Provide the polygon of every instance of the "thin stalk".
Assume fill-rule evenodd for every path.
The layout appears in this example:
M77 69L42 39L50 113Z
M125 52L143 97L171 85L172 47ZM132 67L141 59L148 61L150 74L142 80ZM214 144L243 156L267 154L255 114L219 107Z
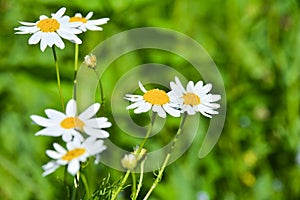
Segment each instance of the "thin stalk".
M152 192L156 187L160 181L163 175L163 173L171 156L171 152L172 153L179 136L180 135L186 119L187 115L188 114L184 113L179 127L176 134L175 139L174 137L173 142L170 150L166 157L160 170L156 178L151 187L147 193L143 200L147 200Z
M123 178L121 183L117 189L115 193L114 191L111 198L111 200L115 200L117 196L123 187L130 173L130 169L129 171L128 169L124 177Z
M144 146L149 137L150 134L152 130L153 126L157 113L153 112L152 111L152 116L151 121L149 126L148 131L147 131L143 141L141 145L140 145L138 150L137 153L141 153L140 152Z
M84 174L82 172L81 175L81 179L84 185L86 192L88 200L90 197L91 199L91 195L90 190L88 185L87 180Z
M70 199L75 200L76 199L77 193L79 186L79 182L80 172L76 172L78 173L74 176L74 187L72 193L72 198Z
M141 162L141 169L139 181L137 188L136 194L135 195L133 199L134 200L136 200L140 191L141 187L142 187L143 175L144 169L144 165L146 158Z
M104 95L102 83L99 75L95 68L92 68L95 72L99 81L99 87L101 98L100 96L101 102L100 101L101 105L101 107L104 103Z
M79 44L75 44L75 51L74 66L74 76L73 81L74 79L73 95L73 99L76 100L76 95L77 79L78 63L79 46Z
M131 173L132 177L132 195L131 193L132 197L132 200L134 200L136 195L136 174L133 172Z
M52 48L54 59L56 70L57 82L60 98L62 107L63 113L64 111L64 101L61 88L60 77L58 62L58 61L54 45Z
M140 153L148 138L152 130L156 115L156 113L153 113L152 115L151 122L149 126L144 139L141 145L140 144L138 151L137 149L137 154L139 154ZM117 196L123 187L123 186L125 183L130 173L130 170L127 170L127 171L121 182L121 183L117 189L116 192L113 193L111 200L117 199L116 198Z

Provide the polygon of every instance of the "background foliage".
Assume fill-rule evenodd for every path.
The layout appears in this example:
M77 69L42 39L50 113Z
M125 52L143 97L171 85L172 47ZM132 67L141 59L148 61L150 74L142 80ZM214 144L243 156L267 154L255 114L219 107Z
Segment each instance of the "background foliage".
M133 28L148 26L169 28L184 33L202 44L216 63L222 75L226 88L228 109L225 127L219 141L211 153L203 159L198 159L197 155L201 142L201 137L197 138L191 147L175 164L168 166L164 178L152 195L152 199L219 199L231 200L238 199L300 199L300 150L299 135L300 131L299 110L299 49L300 45L299 22L299 2L294 0L278 1L241 0L183 1L178 0L174 1L128 0L121 1L79 0L68 1L54 0L0 0L1 25L0 40L0 147L0 199L63 199L65 192L61 179L62 170L45 178L41 176L41 165L48 161L45 150L51 148L52 138L33 136L39 127L33 125L29 117L32 113L42 115L45 108L60 108L51 48L42 53L37 46L28 46L27 41L29 36L14 35L13 28L19 26L18 21L34 21L42 14L48 15L63 6L67 7L67 14L71 15L77 11L85 14L90 11L94 11L95 18L108 17L112 20L105 26L103 32L88 32L81 36L84 42L80 50L81 58L92 50L98 43L115 34ZM62 70L63 89L66 99L71 98L73 56L74 50L72 45L66 42L66 49L57 51ZM99 165L90 169L87 177L99 177L88 180L94 188L107 176L105 166ZM121 172L111 170L111 181L117 181ZM149 187L153 180L153 174L148 173L144 188ZM156 60L175 64L176 60L157 56ZM134 66L135 60L131 58L124 61L128 65ZM110 85L108 78L104 85ZM121 68L121 63L115 63Z

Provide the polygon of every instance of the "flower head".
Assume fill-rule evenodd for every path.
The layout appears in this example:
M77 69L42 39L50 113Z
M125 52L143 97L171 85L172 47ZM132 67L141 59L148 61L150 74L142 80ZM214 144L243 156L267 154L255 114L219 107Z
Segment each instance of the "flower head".
M46 109L45 112L48 118L40 117L42 116L32 115L31 118L35 123L46 128L39 131L34 135L54 136L55 137L62 136L62 139L67 142L71 141L73 137L77 137L78 139L82 141L84 137L80 134L83 132L90 136L97 138L105 138L109 137L109 133L101 129L110 127L111 125L107 118L103 117L96 118L92 118L98 111L101 105L98 103L93 104L84 111L81 114L77 115L77 108L75 100L71 99L67 104L66 113L64 113L51 109Z
M180 111L174 108L174 105L170 102L170 98L169 94L162 90L158 89L152 89L148 91L145 89L141 82L139 82L139 86L140 88L144 93L144 95L138 95L126 94L125 99L135 103L128 105L126 109L134 109L134 113L138 114L141 113L148 112L151 108L153 112L157 112L160 117L165 118L166 116L166 112L171 115L175 117L179 117L180 115Z
M130 154L126 154L121 160L121 163L124 168L131 170L133 170L136 166L138 162L137 156L135 154L131 153Z
M71 142L67 143L67 150L65 149L60 145L56 143L52 144L55 150L48 150L47 149L46 154L51 158L55 160L49 162L42 167L44 170L43 176L45 176L53 172L60 166L64 165L68 165L67 169L69 173L73 175L73 176L79 171L80 167L80 162L84 162L86 161L88 157L96 155L100 153L106 149L106 147L103 143L103 140L97 140L94 137L90 137L81 143L79 139L75 139Z
M84 63L90 68L94 69L96 67L97 63L97 59L95 55L93 54L88 54L90 55L86 55L84 58Z
M54 45L62 49L65 47L64 43L61 38L63 38L81 45L82 41L75 35L83 32L76 27L80 26L83 22L69 22L70 18L69 16L63 16L67 8L61 7L56 13L52 13L50 18L44 15L40 16L38 21L34 23L30 22L20 22L23 26L18 27L13 30L19 31L15 34L33 34L29 39L28 44L36 44L40 42L40 47L41 51L45 50L47 46L51 47Z
M170 82L170 86L172 90L170 93L170 97L172 102L178 104L182 112L187 112L187 114L192 115L193 115L197 112L199 112L205 116L211 118L213 113L214 114L218 114L218 112L214 110L220 107L221 106L217 103L213 103L221 99L221 96L216 94L212 94L208 93L212 88L212 84L208 84L204 85L202 81L200 81L195 84L191 81L189 81L185 90L180 81L176 76L175 78L175 82Z
M74 17L71 17L69 21L72 22L82 22L82 23L78 28L84 32L88 30L96 31L100 31L104 29L100 27L97 26L105 24L109 21L109 18L105 18L93 20L90 20L93 14L93 12L89 12L86 17L82 17L82 14L78 13L76 13Z

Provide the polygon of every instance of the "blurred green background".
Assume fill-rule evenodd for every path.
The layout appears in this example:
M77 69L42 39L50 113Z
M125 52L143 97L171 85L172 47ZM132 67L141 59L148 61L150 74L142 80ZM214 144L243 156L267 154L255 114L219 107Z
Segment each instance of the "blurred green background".
M51 49L47 48L43 54L38 45L28 46L29 35L15 35L13 28L20 25L18 21L36 21L40 15L44 14L48 16L64 5L67 9L67 15L72 15L76 12L81 12L84 16L90 11L94 12L94 18L108 17L111 19L102 32L87 32L80 36L84 43L80 47L81 58L92 50L98 43L115 34L133 28L148 26L169 28L184 33L197 41L205 48L217 65L223 78L226 89L228 108L225 127L217 144L207 157L199 159L197 155L201 142L201 137L197 138L191 147L175 164L168 166L163 180L155 190L151 199L197 199L201 200L212 199L234 200L239 199L276 199L300 199L300 153L299 88L300 6L299 1L247 0L175 1L126 0L122 1L78 0L0 0L1 25L0 38L0 167L0 199L64 199L65 191L61 180L62 169L46 177L41 177L42 171L41 166L49 160L45 154L45 149L51 149L51 143L57 139L45 137L35 137L34 133L41 128L33 125L29 117L32 113L44 116L43 109L48 108L60 109L60 105L55 76L55 71ZM57 51L61 69L61 77L65 99L70 99L72 94L73 62L74 46L66 41L66 49ZM107 174L108 169L111 174L111 181L117 181L122 173L100 165L90 169L89 183L95 188ZM146 192L153 180L153 174L147 173L142 195ZM176 59L158 56L152 59L176 65ZM133 66L137 62L130 57L126 62ZM111 138L122 140L122 136ZM107 78L106 85L111 84ZM109 130L113 134L114 128Z

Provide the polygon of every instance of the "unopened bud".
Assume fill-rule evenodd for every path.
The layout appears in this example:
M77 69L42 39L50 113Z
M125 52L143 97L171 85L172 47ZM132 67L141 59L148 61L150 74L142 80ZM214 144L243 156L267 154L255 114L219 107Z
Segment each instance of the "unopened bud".
M97 59L95 55L93 54L89 54L91 55L86 55L84 59L84 61L87 66L91 68L95 68L97 64Z
M137 160L138 162L136 155L135 155L131 153L132 154L127 154L121 159L121 163L123 167L129 170L133 170L136 166L137 164Z

